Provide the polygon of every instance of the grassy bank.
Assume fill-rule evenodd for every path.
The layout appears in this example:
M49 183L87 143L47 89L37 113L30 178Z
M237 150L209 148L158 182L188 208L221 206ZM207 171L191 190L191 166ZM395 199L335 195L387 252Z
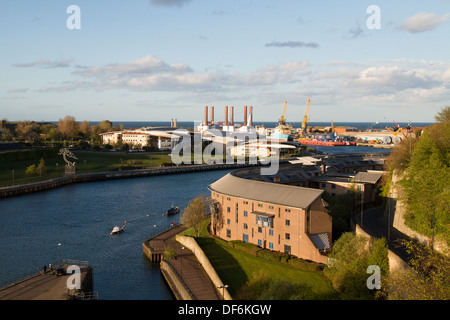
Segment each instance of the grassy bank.
M308 298L315 299L338 299L337 293L332 289L331 282L323 275L321 271L315 272L302 270L291 265L270 260L255 256L233 247L227 242L210 236L207 230L207 226L208 222L205 222L200 237L196 238L196 241L206 254L222 281L229 286L229 292L234 297L238 294L240 289L248 282L255 280L263 274L273 280L280 280L289 282L295 284L307 286L311 289L312 294ZM192 236L192 232L188 229L183 234Z
M42 150L33 150L5 152L0 154L0 187L29 183L58 177L64 175L64 171L65 163L62 156L58 155L58 149L44 149ZM69 159L76 162L77 173L87 173L131 168L152 167L159 167L161 163L171 161L167 153L157 152L134 153L118 152L90 151L81 151L73 150L72 153L79 159ZM25 174L27 168L33 164L37 166L41 158L45 161L45 166L40 172L30 175Z

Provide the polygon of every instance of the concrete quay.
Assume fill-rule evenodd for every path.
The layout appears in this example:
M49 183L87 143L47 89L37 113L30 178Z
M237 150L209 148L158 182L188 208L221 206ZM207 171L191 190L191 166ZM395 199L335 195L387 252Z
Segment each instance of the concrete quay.
M66 274L57 276L55 267L45 273L41 272L18 281L0 289L0 300L66 300L89 299L96 299L97 297L92 295L93 280L92 267L79 264L80 272L81 290L68 290L67 281L70 275ZM65 271L70 264L63 264L62 266Z
M168 284L177 300L221 300L220 296L216 287L192 251L184 247L179 243L175 239L178 234L186 229L183 225L178 225L158 235L143 242L144 253L151 262L160 263L162 275ZM168 260L161 259L165 249L169 245L173 248L176 254L176 258Z

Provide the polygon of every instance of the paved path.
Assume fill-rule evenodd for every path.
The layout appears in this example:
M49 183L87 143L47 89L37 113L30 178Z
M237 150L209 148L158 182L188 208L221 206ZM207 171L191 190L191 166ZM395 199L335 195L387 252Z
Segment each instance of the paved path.
M388 242L388 246L390 250L406 261L408 260L408 255L403 247L398 244L398 240L405 239L403 240L407 240L410 238L395 228L391 224L389 229L387 218L384 214L383 206L376 207L363 211L363 220L362 229L370 235L376 238L380 238L384 237ZM361 227L361 215L356 213L354 217L356 221Z
M206 272L198 261L193 252L186 248L182 249L183 247L175 240L175 236L186 229L184 226L180 225L156 237L151 240L151 246L155 248L161 248L170 245L174 248L176 255L176 259L167 260L182 278L184 282L198 300L220 300L217 290Z

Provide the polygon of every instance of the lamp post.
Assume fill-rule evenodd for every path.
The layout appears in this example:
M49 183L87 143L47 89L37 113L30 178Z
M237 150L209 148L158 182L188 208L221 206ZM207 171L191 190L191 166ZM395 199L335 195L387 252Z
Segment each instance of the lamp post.
M58 267L60 264L60 249L61 243L58 243Z
M224 293L225 288L228 288L228 285L221 285L217 287L220 289L222 289L222 296L223 300L225 300Z
M180 256L181 262L181 276L183 282L183 262L182 264L183 260L183 254L182 252ZM186 248L183 246L181 248L183 253L183 250Z
M12 171L12 183L13 187L15 184L14 177L14 173L15 173L13 169Z

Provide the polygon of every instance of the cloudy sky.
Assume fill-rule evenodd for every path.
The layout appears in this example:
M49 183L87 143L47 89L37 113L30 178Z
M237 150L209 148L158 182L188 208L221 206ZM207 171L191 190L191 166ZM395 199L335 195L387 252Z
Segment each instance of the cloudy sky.
M215 106L217 121L223 121L223 106L234 106L237 120L243 117L243 105L254 106L254 121L278 121L285 101L287 102L287 122L300 122L304 115L307 98L311 98L310 113L311 121L418 122L432 122L436 113L450 102L450 0L408 1L376 1L226 0L148 0L118 1L50 0L46 1L2 0L0 4L0 119L54 121L71 114L78 120L145 121L170 121L171 117L183 121L202 120L204 106ZM77 5L81 12L68 10L69 5Z

